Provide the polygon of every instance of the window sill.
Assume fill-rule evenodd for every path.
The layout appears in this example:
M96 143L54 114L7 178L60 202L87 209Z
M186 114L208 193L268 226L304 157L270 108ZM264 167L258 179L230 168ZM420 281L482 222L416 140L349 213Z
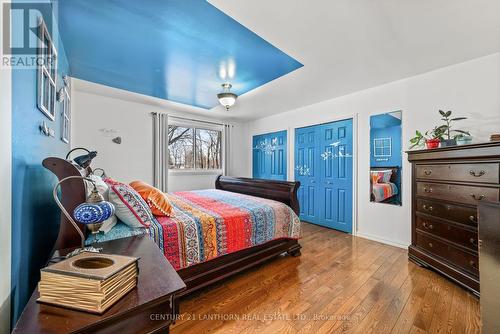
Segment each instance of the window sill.
M174 170L170 170L169 168L168 173L170 175L219 175L223 173L223 171L221 170Z

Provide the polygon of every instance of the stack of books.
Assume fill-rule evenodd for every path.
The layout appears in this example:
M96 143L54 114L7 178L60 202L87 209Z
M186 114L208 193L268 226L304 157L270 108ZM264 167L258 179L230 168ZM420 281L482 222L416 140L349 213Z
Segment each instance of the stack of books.
M38 300L40 302L93 313L101 314L137 285L138 269L138 258L116 255L93 253L81 253L81 254L41 269L41 279L38 286L40 296Z
M490 141L500 141L500 134L492 134L490 137Z

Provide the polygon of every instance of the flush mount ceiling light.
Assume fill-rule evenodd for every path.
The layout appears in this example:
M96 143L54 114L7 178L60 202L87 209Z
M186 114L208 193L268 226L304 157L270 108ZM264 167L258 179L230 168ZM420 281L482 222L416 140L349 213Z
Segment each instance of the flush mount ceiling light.
M221 105L225 107L227 111L230 107L234 105L238 96L235 94L230 92L230 90L232 86L230 83L224 83L223 85L222 83L223 90L221 93L217 94L217 97Z

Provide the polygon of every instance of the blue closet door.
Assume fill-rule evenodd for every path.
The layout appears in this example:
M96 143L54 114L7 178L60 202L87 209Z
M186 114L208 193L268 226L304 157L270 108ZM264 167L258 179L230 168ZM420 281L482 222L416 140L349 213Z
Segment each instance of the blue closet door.
M253 136L252 146L253 148L253 161L252 166L253 174L253 178L279 180L287 180L287 130L282 131Z
M298 190L298 195L300 206L300 218L309 222L319 224L319 206L317 203L318 193L317 186L319 185L320 175L318 169L318 163L317 158L319 149L317 145L319 133L317 131L316 127L308 127L295 130L295 180L300 181L301 185Z
M299 191L299 200L301 207L301 219L313 223L351 233L352 229L352 178L353 174L352 147L352 119L296 129L295 160L295 179L302 182ZM305 164L308 168L304 169Z

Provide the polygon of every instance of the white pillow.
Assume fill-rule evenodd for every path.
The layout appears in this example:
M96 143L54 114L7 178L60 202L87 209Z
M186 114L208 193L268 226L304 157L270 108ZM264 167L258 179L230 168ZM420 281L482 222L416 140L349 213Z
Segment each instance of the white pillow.
M103 197L105 201L109 201L109 186L103 181L101 177L93 174L92 174L87 177L91 179L96 183L96 186L98 191ZM88 197L91 193L94 187L91 181L85 180L86 190L86 197Z
M103 222L103 224L99 230L99 231L104 233L105 234L109 232L117 223L118 219L117 219L116 215L112 215L112 216Z

